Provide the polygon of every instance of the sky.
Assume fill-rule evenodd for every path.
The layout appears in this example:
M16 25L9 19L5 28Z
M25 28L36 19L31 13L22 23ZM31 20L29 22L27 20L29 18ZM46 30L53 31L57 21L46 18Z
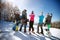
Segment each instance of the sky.
M45 17L47 13L52 13L53 14L52 18L52 22L59 21L60 20L59 16L60 18L60 0L6 0L9 2L13 4L14 5L18 6L18 7L21 11L22 12L25 8L27 11L27 16L29 19L29 14L31 14L31 11L34 11L35 17L35 22L38 23L39 21L38 17L39 19L38 15L43 11L43 14Z

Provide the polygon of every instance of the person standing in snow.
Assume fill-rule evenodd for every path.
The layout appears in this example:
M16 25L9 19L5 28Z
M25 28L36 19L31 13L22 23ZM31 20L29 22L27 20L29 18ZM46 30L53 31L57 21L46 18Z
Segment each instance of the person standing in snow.
M15 19L17 26L19 24L20 18L20 13L16 12L14 13L15 17Z
M14 12L15 18L15 24L16 28L15 31L18 31L18 26L20 22L21 18L20 20L20 12L16 11ZM13 30L14 30L14 29L13 28Z
M29 32L30 34L32 28L32 33L34 33L34 29L33 24L34 24L34 20L35 14L34 16L34 11L31 11L33 12L29 15L30 17L29 28Z
M52 13L50 15L48 12L46 19L45 18L45 22L44 27L46 24L48 28L47 32L48 31L49 34L50 32L49 33L51 25Z
M22 16L21 23L20 32L22 30L23 24L24 26L24 33L26 33L26 29L27 21L27 12L26 14L27 10L25 8L22 12Z
M39 33L39 25L41 28L41 34L45 34L43 32L43 26L42 28L43 24L43 18L44 20L43 12L41 12L41 14L39 16L39 22L37 28L37 33Z

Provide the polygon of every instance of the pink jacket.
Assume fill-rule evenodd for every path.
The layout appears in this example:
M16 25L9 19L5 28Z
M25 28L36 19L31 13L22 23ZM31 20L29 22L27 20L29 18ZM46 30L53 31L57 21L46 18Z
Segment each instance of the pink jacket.
M34 16L36 15L33 14L28 15L30 16L30 21L34 21Z

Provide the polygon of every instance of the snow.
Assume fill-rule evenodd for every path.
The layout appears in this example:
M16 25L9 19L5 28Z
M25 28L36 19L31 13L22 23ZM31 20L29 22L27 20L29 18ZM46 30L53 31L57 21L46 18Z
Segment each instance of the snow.
M44 35L36 33L37 31L37 25L34 25L34 30L35 34L31 33L31 35L29 34L28 29L29 29L27 24L27 30L26 28L27 32L28 33L24 33L23 31L24 27L23 27L22 31L13 31L12 28L14 25L14 23L12 22L7 22L3 21L3 23L1 20L0 25L0 30L4 31L1 33L0 34L0 40L54 40L52 39L56 40L60 40L60 29L52 28L50 28L51 35L54 36L50 38L45 36L46 32L45 34L46 31L44 30ZM43 27L43 29L47 28L45 27ZM20 28L20 25L19 26Z
M60 38L60 29L55 28L51 28L50 30L52 35L56 37Z

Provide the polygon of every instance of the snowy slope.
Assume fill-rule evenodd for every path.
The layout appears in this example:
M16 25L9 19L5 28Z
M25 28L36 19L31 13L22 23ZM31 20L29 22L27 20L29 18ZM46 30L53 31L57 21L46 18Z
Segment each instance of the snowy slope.
M12 28L14 25L15 24L11 22L7 22L3 21L5 22L0 22L0 30L4 30L2 31L4 32L0 33L0 40L54 40L52 39L57 40L59 40L60 39L59 35L60 37L60 29L52 28L50 29L51 35L54 37L50 38L45 36L46 35L43 36L42 34L38 34L36 33L37 29L37 25L34 25L35 34L32 33L31 36L28 31L28 25L27 28L27 33L24 33L23 31L24 27L21 32L19 31L13 31ZM43 28L45 28L44 26ZM19 26L20 28L20 25Z

